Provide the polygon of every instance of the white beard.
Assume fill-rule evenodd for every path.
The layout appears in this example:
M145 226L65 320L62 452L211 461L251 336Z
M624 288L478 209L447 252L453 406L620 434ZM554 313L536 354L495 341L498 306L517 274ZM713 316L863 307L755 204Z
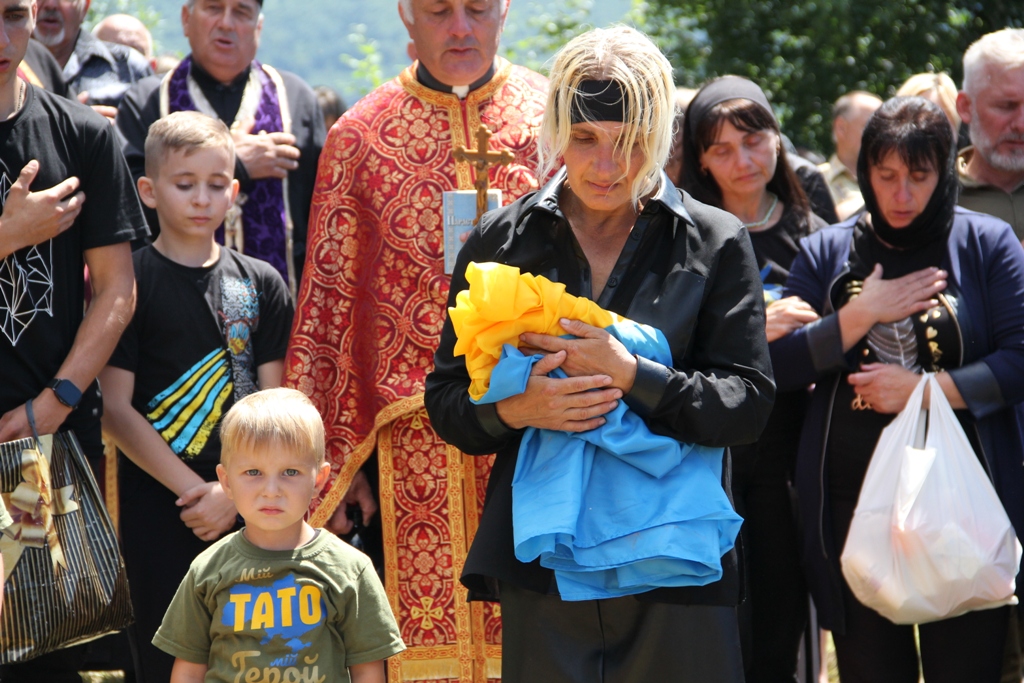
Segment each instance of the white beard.
M39 32L38 30L33 32L33 37L45 46L48 47L54 47L63 43L66 36L66 30L63 26L58 33L51 35L45 35Z
M986 133L978 121L977 113L972 110L973 118L968 127L972 144L975 148L975 152L983 157L989 165L1000 171L1011 173L1024 173L1024 150L1013 152L1001 152L996 149L997 143L1008 139L1019 140L1024 140L1024 135L1008 133L1000 136L995 143Z

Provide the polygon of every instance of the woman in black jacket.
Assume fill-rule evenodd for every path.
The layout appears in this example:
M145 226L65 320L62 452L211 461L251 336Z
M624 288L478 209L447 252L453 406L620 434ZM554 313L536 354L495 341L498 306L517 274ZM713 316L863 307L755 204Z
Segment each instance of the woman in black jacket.
M466 285L465 272L468 262L500 262L565 285L569 293L595 300L601 307L662 330L671 350L672 366L633 356L609 333L574 321L562 325L575 339L525 334L524 342L549 354L537 364L523 394L489 405L472 404L465 359L453 355L456 338L450 319L445 325L424 399L433 425L448 442L474 456L497 453L482 518L461 577L472 599L501 600L503 622L503 681L512 682L674 681L743 681L734 606L739 598L740 579L735 552L722 557L724 578L705 587L659 588L635 596L574 602L560 600L551 569L518 561L514 555L511 482L524 427L580 432L596 428L621 399L657 434L711 447L755 442L766 421L774 395L764 330L763 302L756 264L747 233L733 216L683 196L661 171L671 143L673 84L669 63L646 37L630 28L594 30L570 42L556 57L541 135L547 161L563 159L565 166L543 189L486 216L464 245L453 276L449 305ZM561 380L545 376L558 366L570 376ZM728 492L728 467L724 468L723 485Z
M684 189L696 198L736 215L750 234L765 290L768 342L819 318L811 307L796 297L780 298L801 238L826 224L810 210L808 200L789 162L779 126L765 94L755 83L737 76L726 76L707 83L693 99L687 115L683 141ZM758 443L734 447L732 491L738 512L744 517L743 536L749 596L740 609L741 625L749 640L744 649L747 683L796 681L797 650L808 620L807 588L800 565L797 527L791 492L799 435L809 398L806 388L778 394L769 422Z

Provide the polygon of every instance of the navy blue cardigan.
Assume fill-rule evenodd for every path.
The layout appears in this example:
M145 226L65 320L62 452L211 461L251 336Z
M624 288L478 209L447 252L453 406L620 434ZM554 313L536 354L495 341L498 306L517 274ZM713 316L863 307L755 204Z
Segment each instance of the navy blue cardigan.
M1009 225L999 219L957 207L942 266L949 273L947 293L955 297L964 353L963 366L949 372L976 423L983 461L1019 537L1024 536L1024 314L1024 251ZM799 296L820 314L823 318L769 345L779 392L816 384L801 438L796 475L802 531L803 561L822 627L844 634L845 628L839 548L833 538L828 493L825 452L834 396L843 371L858 367L852 353L843 355L838 317L833 307L832 286L846 271L856 217L803 238L783 296Z

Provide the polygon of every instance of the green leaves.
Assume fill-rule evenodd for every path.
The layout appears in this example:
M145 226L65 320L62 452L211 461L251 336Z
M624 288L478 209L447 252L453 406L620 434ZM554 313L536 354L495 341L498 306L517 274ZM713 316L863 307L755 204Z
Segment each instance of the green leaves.
M831 103L850 90L867 90L885 97L891 96L908 76L922 71L947 71L959 82L962 53L971 42L987 32L1009 25L1024 25L1024 3L1002 0L981 3L965 0L817 0L650 0L645 20L662 34L688 34L694 42L705 45L696 72L708 76L734 73L754 79L768 92L785 131L797 145L827 152L831 150ZM692 82L694 51L677 49L676 43L662 42L662 47L673 61L680 85Z

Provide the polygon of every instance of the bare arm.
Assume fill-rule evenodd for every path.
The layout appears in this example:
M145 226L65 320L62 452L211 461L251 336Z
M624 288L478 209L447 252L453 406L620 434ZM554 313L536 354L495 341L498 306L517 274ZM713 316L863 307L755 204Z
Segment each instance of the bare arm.
M284 367L284 359L262 363L257 368L257 378L259 389L278 388L282 386Z
M384 664L381 659L376 661L350 666L349 671L352 683L385 683L384 668Z
M170 683L203 683L208 667L206 664L200 664L186 661L180 658L176 658L172 671Z
M113 437L121 451L139 467L179 497L177 504L184 508L181 514L182 521L202 540L214 540L233 527L237 514L235 507L223 492L218 482L206 482L174 453L166 442L147 420L131 405L135 376L133 372L107 365L99 374L104 394L103 429Z
M130 403L134 389L135 373L111 366L106 366L99 374L104 397L103 427L105 432L112 436L123 453L144 471L178 496L182 495L189 490L204 483L203 479L178 457L154 428Z
M130 247L126 242L85 251L85 259L90 271L93 298L76 335L72 348L55 376L71 381L81 391L89 386L108 360L133 313L135 304L135 282ZM34 401L34 410L39 434L54 433L68 416L71 410L59 402L52 390L44 389ZM31 431L24 406L20 406L0 418L0 442L31 436Z

